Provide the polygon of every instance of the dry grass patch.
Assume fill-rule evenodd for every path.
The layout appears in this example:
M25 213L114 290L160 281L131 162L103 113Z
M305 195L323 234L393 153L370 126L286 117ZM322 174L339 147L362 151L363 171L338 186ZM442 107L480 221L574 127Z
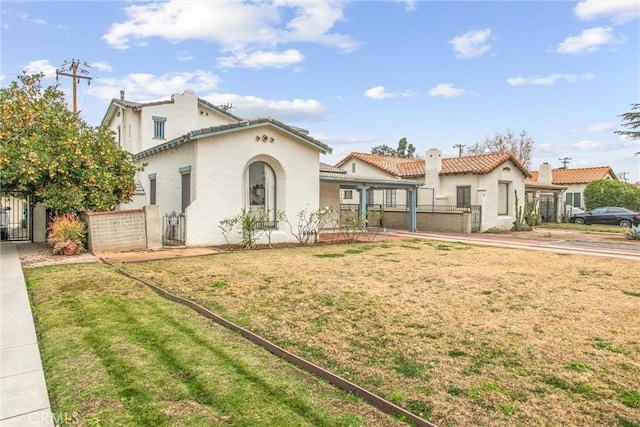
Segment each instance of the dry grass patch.
M636 262L620 260L545 253L411 239L402 241L228 253L205 257L126 265L127 270L207 307L289 349L441 425L640 425L638 402L640 375L640 310L635 292L640 291L640 271Z

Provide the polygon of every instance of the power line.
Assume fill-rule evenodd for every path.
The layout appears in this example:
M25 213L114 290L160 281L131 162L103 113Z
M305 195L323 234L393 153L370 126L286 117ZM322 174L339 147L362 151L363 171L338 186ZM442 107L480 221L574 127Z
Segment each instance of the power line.
M87 80L89 85L93 77L89 77L89 71L85 67L92 68L85 62L81 65L79 60L72 59L71 62L65 61L62 65L60 69L56 69L56 79L57 81L59 76L63 76L72 77L73 83L73 110L74 114L78 114L77 103L77 86L81 79Z

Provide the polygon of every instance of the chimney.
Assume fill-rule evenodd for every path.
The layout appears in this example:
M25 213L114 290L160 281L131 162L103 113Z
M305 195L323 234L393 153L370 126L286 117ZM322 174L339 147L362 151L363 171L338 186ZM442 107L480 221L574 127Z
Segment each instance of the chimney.
M124 101L125 99L125 90L120 90L120 100Z
M438 149L433 148L428 150L425 155L425 187L437 189L439 186L440 179L439 177L439 173L442 169L442 152Z
M545 162L540 165L540 167L538 175L538 183L543 184L547 184L549 185L553 183L552 170L551 166L549 163Z

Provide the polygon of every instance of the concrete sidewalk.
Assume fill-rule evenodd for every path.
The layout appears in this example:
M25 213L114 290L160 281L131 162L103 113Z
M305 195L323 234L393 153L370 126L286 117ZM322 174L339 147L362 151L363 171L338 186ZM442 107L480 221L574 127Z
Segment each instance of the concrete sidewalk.
M0 426L54 426L31 309L21 265L15 244L3 242L0 246L0 390Z

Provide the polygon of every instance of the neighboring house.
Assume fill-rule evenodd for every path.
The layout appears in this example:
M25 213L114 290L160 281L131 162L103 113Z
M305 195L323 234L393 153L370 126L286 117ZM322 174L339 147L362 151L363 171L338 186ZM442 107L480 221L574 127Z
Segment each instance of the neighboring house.
M476 207L481 214L479 220L480 232L495 227L507 230L511 228L515 219L515 196L520 197L520 203L524 203L525 191L525 179L531 176L528 170L510 153L499 153L451 158L442 158L441 150L431 149L425 153L425 159L410 159L364 153L351 153L335 165L349 174L360 174L385 178L419 180L425 182L417 191L418 210L427 210L436 206L440 209L452 209L466 207ZM380 205L386 208L403 208L408 204L405 194L390 189L383 191L370 190L366 196L368 205ZM347 190L342 190L341 203L348 203L355 196Z
M102 123L114 131L119 144L134 154L135 160L145 169L137 174L137 194L132 202L121 209L137 208L149 204L158 204L162 216L183 212L186 219L185 245L209 245L226 243L219 225L220 221L237 216L243 209L247 212L267 210L270 216L261 226L273 229L271 238L274 243L295 240L288 230L278 226L276 212L283 211L292 221L297 221L297 216L302 210L313 211L318 209L320 200L319 155L332 152L328 146L310 136L304 130L284 124L271 118L244 120L199 98L193 92L187 91L182 94L173 95L169 101L142 103L126 101L121 91L121 98L112 100Z
M566 187L566 190L564 199L565 209L573 207L586 210L584 199L584 191L588 183L596 180L611 179L618 179L611 167L607 166L598 166L600 167L580 168L560 168L551 170L551 181L549 184ZM538 182L542 168L541 171L532 171L530 182Z
M527 199L531 202L535 201L539 214L539 219L543 222L560 222L567 215L563 212L565 208L562 194L567 190L566 186L557 185L552 183L552 170L550 164L545 162L540 167L539 172L531 172L532 176L525 181L525 190L527 195Z

